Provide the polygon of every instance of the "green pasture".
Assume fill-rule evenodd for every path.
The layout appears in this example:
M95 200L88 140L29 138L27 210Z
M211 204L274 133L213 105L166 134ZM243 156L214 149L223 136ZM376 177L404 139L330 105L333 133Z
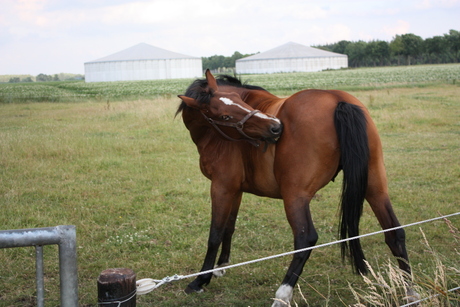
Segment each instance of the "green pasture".
M0 229L36 228L71 224L77 227L80 306L97 306L96 278L106 268L125 267L133 269L139 278L161 279L166 276L190 274L199 271L205 253L210 217L209 181L200 174L198 163L198 154L179 116L173 118L180 100L175 96L184 92L191 80L100 83L66 82L0 85ZM459 211L460 188L460 65L445 65L347 70L316 73L243 76L243 80L262 86L281 96L310 87L346 89L359 98L369 109L382 137L391 198L402 225ZM291 260L290 256L231 269L223 278L213 279L203 294L187 295L182 291L191 280L184 280L165 285L146 295L138 297L138 306L269 306ZM244 195L233 243L232 264L293 250L292 236L281 201ZM314 250L301 278L293 300L300 306L349 306L357 302L349 288L364 289L366 284L361 277L353 274L348 263L342 263L338 245ZM406 229L409 256L417 280L435 282L441 259L446 285L451 288L459 286L460 233L451 227L460 228L460 217L452 217L449 224L442 220ZM0 306L35 306L35 250L31 247L0 250ZM339 178L318 193L312 204L312 214L320 238L318 245L337 240L338 206L341 183ZM45 246L45 306L59 306L58 250L56 246ZM376 271L383 268L388 261L394 262L381 234L362 239L365 255ZM365 233L381 230L369 207L365 206L360 231ZM459 306L454 298L448 306ZM430 246L426 246L422 230ZM35 91L45 94L29 94Z
M358 89L403 87L412 85L442 82L449 83L460 82L460 64L445 64L443 65L425 65L352 69L306 73L275 74L253 75L243 76L244 80L252 84L262 86L272 92L282 95L288 95L307 88L323 88ZM188 79L138 81L126 82L105 82L87 83L80 81L19 83L0 83L0 103L37 102L73 102L100 101L107 102L146 99L152 99L158 97L172 97L183 93L192 80Z

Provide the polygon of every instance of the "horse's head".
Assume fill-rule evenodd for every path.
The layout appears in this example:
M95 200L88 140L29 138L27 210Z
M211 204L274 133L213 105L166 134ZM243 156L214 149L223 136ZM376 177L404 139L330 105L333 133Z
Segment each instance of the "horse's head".
M197 99L181 95L177 96L189 107L200 111L206 121L218 131L221 135L230 140L245 140L258 146L258 140L275 143L281 135L282 129L282 124L280 120L273 116L266 114L254 109L243 101L239 94L235 92L223 92L219 90L216 80L209 70L206 70L206 77L207 85L200 94Z

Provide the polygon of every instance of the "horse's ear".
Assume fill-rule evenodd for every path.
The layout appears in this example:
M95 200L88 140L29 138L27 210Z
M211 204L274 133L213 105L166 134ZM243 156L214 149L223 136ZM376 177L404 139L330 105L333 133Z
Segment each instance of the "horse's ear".
M208 69L207 69L205 74L206 76L206 78L211 95L212 94L217 91L217 82L215 78L212 74L210 70Z
M192 108L199 109L200 107L200 106L197 100L193 98L181 95L178 95L178 96L187 106Z

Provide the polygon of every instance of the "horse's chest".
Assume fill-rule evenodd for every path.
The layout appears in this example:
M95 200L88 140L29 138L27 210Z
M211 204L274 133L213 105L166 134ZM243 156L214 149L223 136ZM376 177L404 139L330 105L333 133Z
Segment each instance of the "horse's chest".
M200 153L200 167L203 174L209 179L229 183L237 183L242 191L262 196L279 198L279 187L274 175L273 166L273 154L269 151L262 154L253 154L246 152L222 151L216 149L212 151L205 151Z
M213 162L210 158L209 156L205 156L201 155L200 158L200 168L203 175L209 179L212 179L212 174L217 172L215 171L213 171Z

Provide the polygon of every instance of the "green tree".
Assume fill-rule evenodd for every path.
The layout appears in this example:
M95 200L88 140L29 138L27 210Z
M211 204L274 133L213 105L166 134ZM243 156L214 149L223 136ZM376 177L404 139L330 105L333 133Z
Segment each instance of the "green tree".
M379 65L383 66L385 61L389 59L390 55L390 50L389 45L387 42L383 41L372 41L367 44L365 49L367 56L373 64L375 66Z
M405 34L401 35L401 37L403 48L403 56L404 54L407 58L407 62L409 66L411 63L411 58L415 59L422 53L423 49L423 40L421 37L411 33L407 34Z
M404 47L403 43L402 38L400 35L396 35L390 43L389 46L391 55L396 57L397 59L397 64L400 65L400 56L404 54Z
M377 42L375 41L370 41L372 42L368 42L365 47L365 52L366 54L373 66L376 66L378 55L378 49Z
M248 56L252 54L248 54L244 55L237 51L235 51L232 56L228 57L222 56L224 55L214 55L210 57L202 57L202 60L203 70L206 69L216 70L220 68L234 68L236 60Z
M331 50L333 52L339 53L341 54L345 54L346 47L351 43L350 41L342 40L335 44L334 45Z
M13 77L9 79L9 83L18 83L20 82L20 78L18 77Z
M449 30L449 34L445 34L445 36L449 43L449 47L453 50L456 51L460 51L460 32L455 30L451 30L453 29Z
M352 67L367 66L371 65L375 66L394 65L407 65L421 63L448 63L460 61L460 32L456 30L450 30L448 34L444 34L444 36L436 36L423 40L421 37L411 33L400 35L396 35L390 42L382 41L375 41L365 42L361 41L355 42L343 40L336 43L315 47L324 50L340 53L347 54L349 58L349 65Z
M30 76L28 77L24 78L20 81L23 82L33 82L32 78Z
M380 60L380 65L382 66L389 62L390 58L390 47L388 42L384 41L378 41L377 44L377 51L379 62Z
M427 38L424 42L424 47L428 63L443 63L448 62L451 56L448 42L446 38L442 36L435 36L431 38Z
M246 56L237 51L235 51L233 55L231 57L231 64L230 62L231 66L229 67L235 67L236 65L236 60L240 59Z
M447 50L448 48L448 43L446 39L444 37L440 36L435 36L431 38L427 38L424 42L424 47L426 52L430 54L438 54L443 52Z
M222 55L214 55L210 57L204 57L202 58L203 66L204 69L210 69L212 70L217 69L220 67L224 67L224 65L225 57Z
M51 81L52 79L52 77L48 75L42 73L36 76L36 81L39 82L44 82Z
M453 57L454 62L456 62L460 61L460 32L455 30L450 29L452 30L449 30L449 34L445 34L445 37L448 43L448 47Z
M347 45L345 52L348 56L350 66L356 67L363 66L365 65L367 57L366 52L366 46L367 44L363 41L357 41L359 42L354 42Z

